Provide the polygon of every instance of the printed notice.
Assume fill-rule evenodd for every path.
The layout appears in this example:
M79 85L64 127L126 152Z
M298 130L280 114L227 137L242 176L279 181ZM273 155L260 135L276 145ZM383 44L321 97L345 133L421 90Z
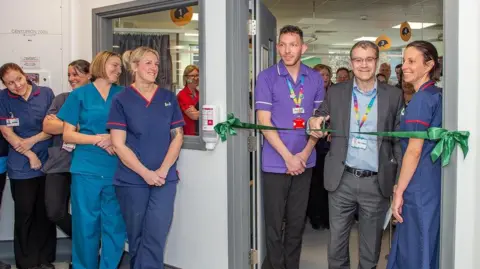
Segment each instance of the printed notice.
M21 57L20 62L21 67L24 69L39 69L41 68L41 64L40 57L36 57L28 56L30 57L24 56L26 57Z

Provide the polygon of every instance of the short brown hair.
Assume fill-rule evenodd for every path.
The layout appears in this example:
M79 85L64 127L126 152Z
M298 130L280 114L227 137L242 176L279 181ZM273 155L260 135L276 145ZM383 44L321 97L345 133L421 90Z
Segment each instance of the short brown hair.
M26 75L20 66L14 63L6 63L0 67L0 80L5 84L3 77L10 71L17 71L26 77Z
M92 77L92 81L93 81L99 78L107 78L106 70L105 65L109 58L114 57L118 57L121 61L121 56L116 53L109 51L100 51L95 57L92 62L90 66L91 75Z
M299 35L302 42L303 42L303 31L297 26L291 25L287 25L281 28L279 33L279 37L284 34L290 33L291 34L297 34Z
M352 58L352 56L353 50L359 47L365 49L371 48L375 50L376 56L377 61L379 57L379 49L377 45L373 42L364 40L361 41L358 41L358 42L354 44L350 51L350 58Z

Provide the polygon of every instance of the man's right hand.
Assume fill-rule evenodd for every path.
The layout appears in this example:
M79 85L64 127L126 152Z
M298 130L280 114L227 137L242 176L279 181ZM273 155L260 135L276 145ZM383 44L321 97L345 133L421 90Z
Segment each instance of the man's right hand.
M320 129L323 127L323 123L329 120L330 118L330 116L325 116L327 117L320 116L322 117L314 117L309 120L309 126L310 130L316 129ZM311 131L310 135L316 138L322 138L328 135L328 133L326 132L315 131Z
M301 159L298 155L293 155L290 157L286 159L288 160L285 161L287 168L287 173L294 176L302 174L305 171L306 165L305 161Z

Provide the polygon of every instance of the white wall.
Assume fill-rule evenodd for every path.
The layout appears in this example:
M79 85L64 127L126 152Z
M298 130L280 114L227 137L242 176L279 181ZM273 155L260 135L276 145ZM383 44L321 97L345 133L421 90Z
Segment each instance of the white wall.
M480 111L480 91L477 85L472 83L472 79L477 80L480 69L480 18L480 2L476 0L463 0L458 2L459 8L458 42L459 46L458 71L459 75L458 80L458 94L458 129L471 131L469 142L470 150L465 161L460 151L458 151L457 170L457 195L455 233L455 269L461 269L480 268L480 260L478 256L480 252L480 185L479 180L480 148L479 138L480 134L480 122L478 118Z
M179 185L175 211L174 222L170 233L166 256L166 263L185 269L207 268L212 269L228 269L227 185L227 151L226 144L219 144L214 152L204 152L188 150L182 151L178 167L180 172L181 181ZM207 13L200 15L207 19L205 26L207 44L204 58L206 62L206 70L202 71L206 84L206 103L226 107L226 33L225 0L209 0L205 2Z

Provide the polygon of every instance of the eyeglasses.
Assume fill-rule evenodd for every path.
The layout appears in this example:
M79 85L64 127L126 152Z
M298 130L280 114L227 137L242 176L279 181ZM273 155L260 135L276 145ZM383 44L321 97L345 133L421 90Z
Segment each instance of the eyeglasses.
M378 58L374 57L369 57L364 59L362 58L353 58L351 59L354 64L359 65L364 63L365 61L368 64L373 64L376 60Z

